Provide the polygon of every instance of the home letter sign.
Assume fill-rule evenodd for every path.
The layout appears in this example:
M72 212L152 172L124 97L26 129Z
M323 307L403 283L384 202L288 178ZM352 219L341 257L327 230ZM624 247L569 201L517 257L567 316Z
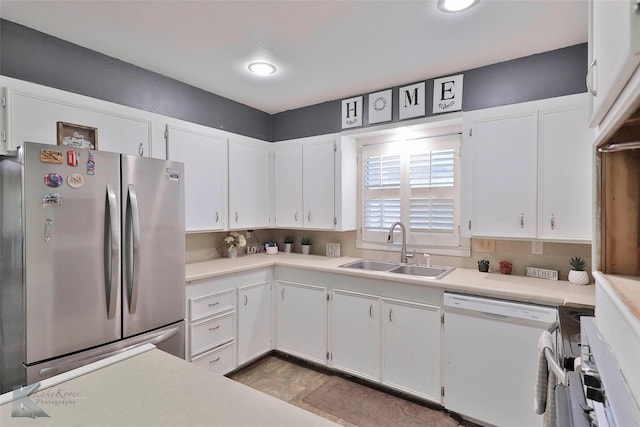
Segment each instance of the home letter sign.
M463 82L463 75L457 75L455 76L447 77L436 79L434 81L433 110L433 114L456 111L460 111L462 108Z
M425 115L425 83L421 82L413 85L403 87L399 89L399 119L401 120Z
M342 129L362 126L362 110L363 96L342 100Z
M391 121L392 117L392 89L369 94L368 99L368 123L370 124Z

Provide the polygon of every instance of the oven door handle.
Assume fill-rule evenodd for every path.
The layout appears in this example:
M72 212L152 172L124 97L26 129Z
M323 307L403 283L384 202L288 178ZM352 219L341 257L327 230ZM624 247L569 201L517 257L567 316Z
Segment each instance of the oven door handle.
M544 350L544 352L548 367L555 375L558 383L563 385L567 385L567 377L566 373L560 366L556 360L552 350L547 347Z

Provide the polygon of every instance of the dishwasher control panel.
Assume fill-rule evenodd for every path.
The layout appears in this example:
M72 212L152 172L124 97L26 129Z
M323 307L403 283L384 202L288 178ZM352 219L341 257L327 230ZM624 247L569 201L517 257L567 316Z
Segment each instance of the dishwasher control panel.
M555 308L493 299L456 294L444 293L444 306L474 311L507 318L511 317L547 323L551 323L557 320L557 311Z

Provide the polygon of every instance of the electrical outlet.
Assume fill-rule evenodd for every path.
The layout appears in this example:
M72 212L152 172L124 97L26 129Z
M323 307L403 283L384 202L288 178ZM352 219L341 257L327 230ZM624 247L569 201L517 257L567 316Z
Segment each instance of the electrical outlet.
M495 240L491 239L476 239L478 240L474 240L475 244L474 251L478 252L487 253L495 253Z
M532 241L531 249L531 253L535 255L542 255L543 253L543 242L539 241Z

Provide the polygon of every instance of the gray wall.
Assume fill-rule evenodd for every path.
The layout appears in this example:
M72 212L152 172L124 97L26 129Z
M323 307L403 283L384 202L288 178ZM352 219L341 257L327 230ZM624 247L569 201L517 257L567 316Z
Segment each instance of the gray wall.
M341 131L341 103L340 99L272 115L119 60L11 22L0 19L0 74L172 117L269 141L275 141L337 132ZM584 92L588 53L586 43L465 71L456 71L448 75L464 74L463 110L467 111L496 106ZM427 79L426 100L432 99L433 79ZM398 87L393 87L393 106L398 105ZM368 127L367 109L363 108L364 127ZM427 117L432 115L431 103L426 101ZM398 122L398 110L394 107L392 122ZM367 94L353 94L345 97L364 95L364 105L367 106ZM406 82L402 87L415 82Z

